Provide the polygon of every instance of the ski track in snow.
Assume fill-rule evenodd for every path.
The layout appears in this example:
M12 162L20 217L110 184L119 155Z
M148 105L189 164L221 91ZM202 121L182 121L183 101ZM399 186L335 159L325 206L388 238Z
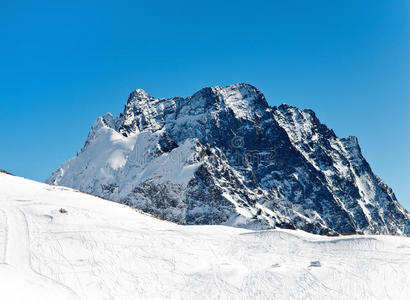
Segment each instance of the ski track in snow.
M59 298L79 299L78 295L69 287L61 283L51 279L44 275L39 273L32 268L31 263L30 238L28 224L24 212L19 208L12 205L12 203L2 203L3 207L0 212L2 216L4 237L3 244L3 264L7 265L17 270L22 273L22 276L28 277L32 280L40 282L42 286L47 288L48 285L52 292L52 298L61 297ZM9 295L10 299L21 299L21 294L17 293L14 295ZM46 295L40 298L48 299ZM32 294L31 298L34 299L36 296Z
M223 226L182 226L150 217L122 205L77 192L0 174L0 263L0 275L1 299L202 299L404 299L410 299L410 241L407 237L367 236L331 237L317 236L300 231L282 230L255 231ZM67 214L60 213L59 208L66 208Z
M1 254L0 258L0 262L1 264L5 264L6 263L7 251L7 244L8 228L6 216L5 211L2 209L0 209L0 241L2 241L2 248L0 248Z
M5 213L6 217L7 229L6 243L5 247L6 251L5 260L6 263L12 266L23 270L26 269L30 269L30 255L29 236L27 223L23 212L18 208L12 206L8 207L6 205Z

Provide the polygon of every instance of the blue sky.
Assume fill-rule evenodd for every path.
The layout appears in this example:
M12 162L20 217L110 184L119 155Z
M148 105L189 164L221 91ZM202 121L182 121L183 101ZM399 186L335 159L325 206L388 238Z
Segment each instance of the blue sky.
M42 181L64 161L73 156L82 146L94 119L108 111L117 114L121 111L130 91L141 87L156 97L187 96L204 86L225 85L240 82L250 83L262 90L271 105L285 103L315 110L319 118L342 137L352 135L358 136L363 152L376 173L393 188L400 202L410 210L410 189L408 172L410 168L410 97L409 93L410 71L409 61L410 51L410 1L385 1L201 1L63 1L0 1L0 92L0 167L18 175Z

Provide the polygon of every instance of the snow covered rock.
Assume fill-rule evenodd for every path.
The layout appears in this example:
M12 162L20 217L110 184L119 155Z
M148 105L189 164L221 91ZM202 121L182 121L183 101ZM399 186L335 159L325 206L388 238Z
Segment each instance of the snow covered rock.
M49 177L47 183L74 188L138 208L164 219L183 224L221 224L250 228L298 228L314 233L326 234L368 232L373 233L410 234L410 215L398 202L391 189L375 175L362 155L356 137L340 138L317 119L313 111L300 109L285 105L270 107L262 93L256 88L248 84L237 84L225 87L207 87L186 98L155 99L146 92L139 89L131 93L123 113L116 119L110 113L97 119L93 125L85 144L77 156L66 162Z

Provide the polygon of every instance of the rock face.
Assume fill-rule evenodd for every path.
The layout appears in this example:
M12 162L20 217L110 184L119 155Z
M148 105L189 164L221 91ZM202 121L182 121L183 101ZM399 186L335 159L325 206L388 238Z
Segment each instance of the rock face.
M410 234L410 215L398 202L391 189L375 175L361 153L356 137L338 138L335 133L320 122L313 111L300 109L285 105L270 107L262 93L256 88L247 84L237 84L225 87L207 87L186 98L155 99L143 90L136 90L130 94L123 113L116 119L110 113L98 118L94 123L84 146L77 156L66 162L49 177L47 183L71 187L129 205L171 221L183 224L222 224L252 228L298 228L314 233L325 234L366 232L371 233Z

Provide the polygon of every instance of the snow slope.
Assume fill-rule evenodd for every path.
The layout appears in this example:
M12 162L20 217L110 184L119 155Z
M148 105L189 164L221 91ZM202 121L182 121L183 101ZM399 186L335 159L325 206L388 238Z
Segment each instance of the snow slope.
M384 236L358 236L330 237L314 235L305 232L280 229L259 231L216 225L180 225L148 216L129 207L66 188L48 185L0 173L0 299L206 299L410 299L410 239L406 237ZM60 208L66 209L68 213L59 213Z

